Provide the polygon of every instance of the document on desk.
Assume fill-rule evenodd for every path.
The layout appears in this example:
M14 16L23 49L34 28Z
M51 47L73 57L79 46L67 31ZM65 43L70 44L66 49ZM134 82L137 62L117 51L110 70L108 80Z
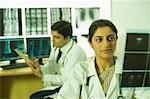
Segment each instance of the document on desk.
M14 49L19 56L25 60L26 63L27 61L27 64L30 60L27 54L24 53L19 51L16 49Z

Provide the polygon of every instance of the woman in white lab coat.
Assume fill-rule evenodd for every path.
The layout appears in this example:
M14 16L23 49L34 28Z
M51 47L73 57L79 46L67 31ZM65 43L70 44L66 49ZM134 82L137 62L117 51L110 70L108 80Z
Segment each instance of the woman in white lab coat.
M119 85L119 77L117 73L117 68L120 64L121 66L119 59L117 59L114 55L115 50L118 36L117 35L117 30L115 26L111 21L102 19L101 20L97 20L92 23L89 29L89 42L95 53L95 56L87 59L86 61L81 62L76 65L70 77L67 81L63 86L59 92L57 99L131 99L135 99L133 94L124 94L124 98L123 97L120 90ZM150 99L148 98L139 98L142 99ZM129 92L131 93L134 91L132 90Z

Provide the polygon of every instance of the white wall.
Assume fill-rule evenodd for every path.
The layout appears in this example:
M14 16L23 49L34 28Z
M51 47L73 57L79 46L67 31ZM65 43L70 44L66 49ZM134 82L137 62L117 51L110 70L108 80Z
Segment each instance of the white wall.
M149 21L148 19L149 26L148 26L150 30L150 0L148 0L148 13Z
M124 51L125 47L126 35L127 30L132 29L132 30L141 31L141 30L145 31L150 30L150 0L112 0L112 20L117 27L118 28L119 36L117 48L116 53L121 59L124 59Z

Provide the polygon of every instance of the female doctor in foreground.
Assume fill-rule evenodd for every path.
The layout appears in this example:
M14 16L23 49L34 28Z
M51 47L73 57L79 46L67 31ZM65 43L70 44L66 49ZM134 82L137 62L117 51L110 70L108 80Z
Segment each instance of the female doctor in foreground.
M118 75L117 74L117 70L116 65L119 65L119 59L117 59L114 55L114 54L116 47L117 38L118 38L117 34L117 30L114 24L108 20L100 19L102 20L97 20L93 22L89 29L89 42L95 53L95 56L87 59L86 61L81 62L76 65L72 74L68 80L63 86L58 94L58 99L137 99L132 95L126 94L126 96L122 96L120 92ZM139 98L142 99L150 99L148 98ZM132 91L129 92L132 93Z

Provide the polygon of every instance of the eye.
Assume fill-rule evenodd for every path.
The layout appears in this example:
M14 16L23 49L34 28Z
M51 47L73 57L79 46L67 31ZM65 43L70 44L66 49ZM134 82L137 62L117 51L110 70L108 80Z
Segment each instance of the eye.
M53 38L58 39L61 37L59 36L53 36Z
M95 38L96 42L101 42L103 39L101 37L97 37Z
M116 38L114 36L110 36L108 37L107 38L108 41L112 41Z
M59 39L61 37L56 37L56 39Z

